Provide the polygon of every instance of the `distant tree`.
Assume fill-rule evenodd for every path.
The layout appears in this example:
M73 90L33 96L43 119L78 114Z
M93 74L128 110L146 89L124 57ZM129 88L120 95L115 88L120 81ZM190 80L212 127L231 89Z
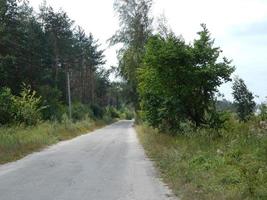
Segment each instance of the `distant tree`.
M170 37L168 36L174 35L174 33L171 28L168 24L168 21L165 15L163 13L157 20L157 30L160 36L164 37L165 38Z
M61 89L66 88L66 72L70 72L70 67L73 63L74 38L73 33L73 22L63 10L56 12L52 9L54 8L44 5L41 8L41 12L39 15L39 19L41 22L42 27L44 31L47 48L46 46L46 56L45 60L47 68L47 72L51 75L47 77L49 82L53 80L52 84L56 87ZM62 94L65 96L65 93Z
M47 43L45 58L48 75L44 76L48 79L45 83L49 82L62 91L63 100L67 101L66 86L66 73L70 73L71 85L71 91L72 91L74 100L80 101L85 104L94 104L96 100L96 91L95 91L97 79L97 70L99 66L105 64L104 55L103 56L104 51L99 49L99 45L97 39L96 41L91 33L87 35L81 27L73 28L74 23L63 10L56 12L50 7L44 5L41 7L41 11L39 18L42 23Z
M129 1L123 0L115 0L114 5L114 9L118 14L120 22L120 28L114 35L110 40L110 44L113 45L121 43L123 44L123 48L119 52L118 56L119 62L119 72L122 77L126 80L129 85L129 98L133 101L137 110L139 105L138 101L137 84L136 76L137 69L141 67L142 60L144 52L144 48L147 41L152 31L152 18L149 16L152 4L152 0L133 0Z
M75 44L74 48L76 49L74 55L76 63L73 65L75 66L72 71L73 78L72 81L72 90L77 98L82 102L86 104L91 104L95 103L96 99L96 85L99 77L97 77L98 75L102 76L103 74L97 72L98 68L106 62L104 59L104 51L98 48L100 47L97 40L95 40L92 34L86 35L84 31L80 26L75 30L74 41L75 39Z
M248 120L251 115L253 115L255 108L256 104L254 101L254 97L252 93L252 92L249 91L243 79L237 77L234 79L233 88L234 103L236 104L237 108L237 112L239 117L241 121L245 121Z
M264 103L263 103L259 105L259 109L260 113L259 114L262 120L267 120L267 105Z
M221 99L223 100L217 100L216 103L216 109L219 111L227 111L236 112L236 108L234 104L233 102L232 104L232 102L225 99Z

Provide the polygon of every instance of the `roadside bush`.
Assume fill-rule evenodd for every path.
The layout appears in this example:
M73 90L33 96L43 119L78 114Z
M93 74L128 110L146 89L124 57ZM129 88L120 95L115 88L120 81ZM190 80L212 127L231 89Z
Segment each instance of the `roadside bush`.
M217 130L224 128L225 126L226 121L230 119L230 115L232 115L228 112L224 111L225 112L219 111L221 112L215 111L214 111L210 113L207 118L209 119L207 120L210 128Z
M66 111L65 107L64 107L62 102L60 100L62 95L60 90L51 87L47 85L40 87L39 92L42 97L42 107L43 105L44 109L42 109L42 115L44 120L57 120L61 121L63 113Z
M99 119L103 118L104 114L104 109L98 105L96 104L92 104L90 107L92 111L94 117L98 119Z
M42 107L40 106L41 102L41 97L36 96L36 91L32 90L31 90L30 86L27 86L23 83L22 90L19 96L16 96L12 95L11 91L9 88L5 88L1 89L0 94L0 124L9 124L13 123L24 124L28 126L35 125L41 120L41 113Z
M131 120L134 119L134 112L132 112L128 110L125 112L126 118L127 120Z
M42 107L40 107L41 101L41 97L36 96L36 91L32 90L30 86L25 86L27 85L23 84L22 89L20 96L16 96L14 97L15 111L15 121L19 123L22 123L29 126L34 125L36 125L41 119L41 113Z
M75 121L77 121L85 119L87 117L92 117L93 114L90 108L88 108L90 107L79 102L75 102L72 107L72 119Z
M135 112L135 116L134 114L135 118L135 124L142 124L145 122L142 120L146 118L142 116L142 114L143 116L142 111L139 111Z
M120 116L118 111L113 107L108 107L107 106L106 111L105 113L111 117L112 119L117 118L121 117Z
M120 110L121 114L120 112L120 118L122 119L131 120L135 118L134 113L133 111L126 107Z
M107 113L106 112L103 116L102 120L106 123L108 123L112 121L113 120L111 116Z
M7 124L13 122L14 120L15 107L14 102L14 97L12 94L10 89L8 88L2 88L0 91L0 125Z
M260 115L261 120L265 120L263 121L267 120L267 105L265 104L261 104L259 108L260 112L259 117Z

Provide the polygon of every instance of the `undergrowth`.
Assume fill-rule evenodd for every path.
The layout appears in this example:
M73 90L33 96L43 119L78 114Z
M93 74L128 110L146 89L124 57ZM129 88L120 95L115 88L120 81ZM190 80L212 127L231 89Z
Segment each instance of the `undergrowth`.
M236 200L240 199L267 199L267 132L256 127L255 122L241 123L230 121L225 128L218 132L211 129L188 130L188 132L174 136L162 133L145 125L140 125L136 127L140 140L144 147L149 157L154 160L164 179L178 196L182 199L232 199Z
M58 142L63 140L67 140L86 133L95 129L104 126L112 121L105 121L101 120L95 121L86 119L75 123L66 120L61 123L53 122L45 122L40 124L36 126L30 127L19 126L5 127L0 128L0 164L6 163L12 161L19 159L32 152L40 150L49 145L54 144Z

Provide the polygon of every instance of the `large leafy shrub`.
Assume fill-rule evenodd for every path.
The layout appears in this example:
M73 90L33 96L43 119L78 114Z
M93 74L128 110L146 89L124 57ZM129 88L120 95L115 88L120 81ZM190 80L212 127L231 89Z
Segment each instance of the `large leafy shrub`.
M106 110L106 114L110 116L112 119L115 118L119 118L120 116L119 112L113 107L109 106L111 107L107 107Z

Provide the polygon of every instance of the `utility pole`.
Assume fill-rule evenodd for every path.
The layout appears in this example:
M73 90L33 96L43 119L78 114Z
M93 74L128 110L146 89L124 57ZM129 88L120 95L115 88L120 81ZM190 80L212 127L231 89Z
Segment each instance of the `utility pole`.
M71 96L70 81L70 75L68 70L67 75L67 81L68 93L68 97L69 111L69 117L71 121L72 118L72 111Z

